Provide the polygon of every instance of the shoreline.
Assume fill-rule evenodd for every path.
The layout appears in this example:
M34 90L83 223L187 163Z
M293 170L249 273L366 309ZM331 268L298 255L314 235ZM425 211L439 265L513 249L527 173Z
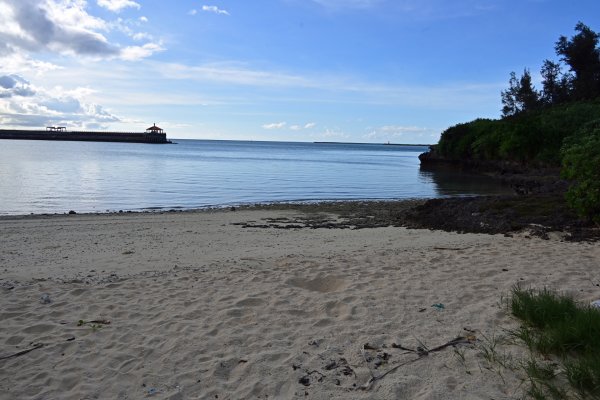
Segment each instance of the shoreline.
M407 204L422 203L435 198L408 198L404 199L368 199L346 200L324 200L292 201L247 203L241 204L207 205L209 206L188 208L180 207L157 207L133 210L116 210L81 212L74 210L50 213L4 214L0 214L0 221L6 219L20 219L41 217L45 218L71 216L73 215L84 216L90 215L94 216L111 215L138 214L190 213L205 213L236 210L263 210L308 209L316 209L334 207L337 205L347 205L351 206L356 205L383 204ZM466 198L473 197L477 197L477 194L472 196L460 196Z
M497 350L520 358L528 350L499 340L505 330L517 326L500 301L513 285L552 288L574 294L579 301L588 302L597 298L600 281L596 266L600 251L596 244L565 242L553 234L547 241L520 232L512 237L501 235L463 234L391 226L366 229L342 229L348 218L378 219L391 209L370 205L370 214L347 215L327 209L265 209L180 213L136 213L0 219L2 270L0 284L2 319L0 330L0 358L31 349L28 353L0 361L0 390L10 398L144 398L153 396L176 399L298 398L319 399L427 398L442 399L468 397L508 399L520 395L524 376L518 370L502 369L502 379L482 354L490 338L498 338ZM412 349L422 344L432 348L460 336L472 335L475 340L436 353L387 375L367 390L361 390L373 371L379 374L411 358L391 346L393 342ZM367 363L360 352L366 343L376 350L366 350ZM303 223L303 227L280 228Z
M0 220L16 220L64 218L71 218L77 216L104 216L147 215L211 213L258 210L275 212L289 210L296 210L309 214L329 213L337 216L337 222L306 219L292 219L283 227L273 224L261 224L262 228L273 227L280 229L311 228L331 228L360 229L392 226L399 227L439 230L450 232L497 234L511 235L524 231L543 238L554 232L560 232L566 240L582 241L600 241L600 228L591 222L580 219L567 205L561 190L523 195L462 196L422 199L418 198L395 200L352 200L258 203L239 205L209 206L203 208L177 209L172 208L160 209L80 213L73 211L51 214L0 215Z
M391 203L400 203L429 200L432 198L408 198L404 199L376 199L334 200L280 201L270 202L244 203L237 203L218 205L210 205L199 207L153 207L149 208L128 210L86 211L80 212L76 210L71 210L60 212L27 213L25 214L0 214L0 220L4 219L32 217L48 217L72 215L111 215L134 214L173 213L183 212L186 213L222 211L230 210L233 208L237 210L256 209L275 209L279 208L284 209L290 208L317 207L339 204ZM474 197L472 196L463 196L466 197Z

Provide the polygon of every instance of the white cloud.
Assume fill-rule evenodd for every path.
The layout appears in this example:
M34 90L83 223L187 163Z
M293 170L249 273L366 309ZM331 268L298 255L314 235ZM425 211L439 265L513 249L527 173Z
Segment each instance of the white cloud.
M56 71L54 70L64 69L58 65L33 59L27 55L14 53L0 58L2 72L8 74L13 73L18 74L29 73L33 73L37 75L43 74L49 71Z
M148 21L148 18L144 16L140 16L142 17L139 17L139 21L145 23L149 22Z
M139 9L141 8L140 4L136 3L135 1L129 0L97 0L97 4L101 7L103 7L113 12L119 12L126 8L135 8Z
M369 140L386 141L393 141L397 142L400 141L404 143L432 143L439 136L439 132L433 129L429 128L414 126L388 125L373 129L370 129L368 133L362 137Z
M307 123L303 125L297 124L292 125L288 128L291 130L295 131L299 131L305 129L310 129L315 127L316 125L316 123L314 123L310 122L312 123Z
M135 61L141 59L146 58L157 52L163 51L165 50L160 44L156 43L147 43L142 46L129 46L123 49L122 49L120 57L124 60L131 61Z
M262 125L262 128L269 130L277 129L281 129L285 127L286 126L286 122L280 122L276 123L271 123Z
M195 9L191 9L187 14L192 16L196 15L198 11Z
M229 12L223 9L220 9L216 6L203 5L202 7L202 11L215 13L217 14L226 15L230 15Z
M30 83L20 76L15 74L7 75L0 76L0 98L9 98L17 96L26 97L34 96L35 92Z
M132 39L137 41L146 40L151 40L152 38L153 37L149 34L144 32L139 32L131 35Z
M0 93L5 94L10 91L9 95L0 95L0 125L12 127L42 127L50 125L58 125L67 126L73 129L87 129L103 127L107 124L121 121L121 119L100 105L88 100L89 96L93 94L93 90L83 87L79 87L72 90L66 90L61 87L54 87L50 89L42 87L35 87L25 79L17 75L0 76Z
M13 53L18 49L30 52L46 50L63 53L74 53L86 55L114 55L118 53L117 49L108 43L107 39L98 31L107 29L106 21L89 15L85 10L86 3L82 0L58 1L44 0L40 2L35 0L22 0L16 2L1 0L2 8L2 13L0 13L0 42L4 42Z
M144 40L153 42L154 38L150 33L137 31L137 29L141 26L142 22L138 20L126 19L118 18L114 21L108 23L109 30L117 30L131 38L135 41L140 41Z
M139 59L139 56L132 57L132 53L150 55L162 48L160 44L148 43L141 47L144 51L135 51L138 46L131 49L115 43L110 43L105 35L107 31L118 29L130 36L135 35L120 18L115 22L109 23L102 19L91 15L86 10L87 4L86 0L21 0L17 1L7 0L0 0L0 55L3 65L12 58L27 58L30 54L38 52L50 52L58 54L83 56L108 59L112 58ZM109 1L104 6L118 7L124 6L127 2Z

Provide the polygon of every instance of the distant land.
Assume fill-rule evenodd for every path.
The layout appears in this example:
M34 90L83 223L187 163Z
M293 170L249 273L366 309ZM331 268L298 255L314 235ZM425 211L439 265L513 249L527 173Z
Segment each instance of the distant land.
M372 143L350 142L346 142L326 141L316 141L312 143L319 144L341 144L362 145L383 145L402 146L423 147L427 147L432 145L430 144L410 144L392 143L386 142L388 143Z

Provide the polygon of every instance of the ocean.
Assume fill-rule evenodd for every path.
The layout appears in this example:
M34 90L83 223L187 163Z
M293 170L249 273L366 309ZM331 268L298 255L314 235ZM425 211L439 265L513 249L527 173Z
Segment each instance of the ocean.
M120 143L0 140L0 215L36 214L45 213L127 211L186 209L240 205L258 203L328 201L372 199L405 199L507 193L509 189L487 178L450 171L422 171L417 156L427 150L427 146L413 146L366 144L311 143L195 140L175 140L177 144L163 145Z

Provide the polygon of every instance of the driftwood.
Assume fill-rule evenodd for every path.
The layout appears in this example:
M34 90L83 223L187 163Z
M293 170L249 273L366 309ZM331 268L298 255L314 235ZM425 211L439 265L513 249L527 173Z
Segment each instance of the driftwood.
M111 324L111 320L101 319L99 320L93 320L87 321L83 320L79 320L77 326L81 326L87 324L98 324L107 325Z
M370 367L369 368L372 376L371 377L365 384L359 387L360 390L369 390L373 383L377 381L382 379L387 375L395 371L401 367L408 364L421 360L424 357L420 356L419 357L397 365L393 367L384 373L380 375L374 376Z
M44 346L44 344L42 343L37 343L31 348L24 350L18 352L10 355L0 357L0 360L3 360L17 357L28 353L32 351L40 348Z
M415 362L420 360L432 353L440 351L448 347L463 344L473 343L477 338L473 335L466 336L460 336L441 345L428 350L425 345L419 341L420 345L417 349L408 348L395 343L390 346L393 348L400 349L405 351L405 354L413 353L419 356L418 357L396 365L380 375L375 374L369 364L364 350L380 350L377 348L372 346L367 343L361 347L361 354L366 365L369 370L371 377L366 383L357 389L366 390L370 389L375 382L382 379L389 374L395 371L401 367Z
M57 343L45 344L43 343L39 343L33 344L33 347L5 356L0 356L0 360L4 360L21 356L35 350L46 346L50 346L55 345L60 343L62 342L55 342ZM68 342L70 341L74 341L76 337L72 336L71 336L64 340Z

